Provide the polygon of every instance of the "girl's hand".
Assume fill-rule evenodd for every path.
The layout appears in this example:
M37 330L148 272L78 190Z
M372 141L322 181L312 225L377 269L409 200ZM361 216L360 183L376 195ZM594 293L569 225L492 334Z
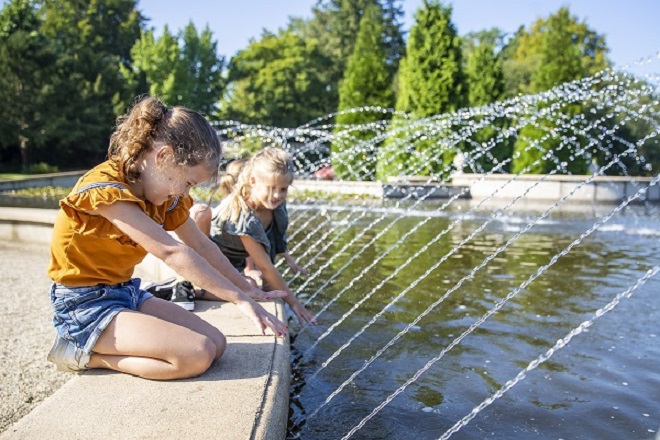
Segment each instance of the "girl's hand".
M286 263L289 267L294 273L303 275L307 275L310 273L304 267L300 266L294 258L287 253L289 252L284 252L283 255Z
M252 290L246 293L253 299L257 301L268 301L274 298L284 298L290 294L286 291L275 290L266 292L258 288L252 288Z
M304 305L297 300L294 304L290 304L291 309L295 314L301 323L306 323L312 325L317 325L317 322L312 313L304 307Z
M244 271L244 275L250 278L255 281L257 287L261 288L263 285L263 275L261 271L254 269L250 269L246 268Z
M293 261L288 264L290 268L294 273L304 275L304 276L309 275L309 271L303 267L299 265L294 261Z
M265 335L265 329L270 328L274 335L278 337L285 337L287 333L288 327L282 322L274 316L266 311L262 306L254 302L244 301L239 301L236 305L243 314L250 318L262 335Z

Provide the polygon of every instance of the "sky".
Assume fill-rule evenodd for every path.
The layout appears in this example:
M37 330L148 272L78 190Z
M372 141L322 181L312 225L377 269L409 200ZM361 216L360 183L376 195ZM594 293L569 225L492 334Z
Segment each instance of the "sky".
M452 1L444 0L444 4L451 4L453 9L452 20L460 35L496 27L513 34L521 24L528 28L539 18L546 18L563 6L568 6L571 13L598 33L604 34L610 51L608 58L618 67L627 67L632 70L649 68L639 66L638 60L652 57L653 72L659 72L660 33L658 22L660 15L660 0L458 0ZM138 8L149 19L148 26L155 28L157 35L167 23L172 33L180 30L191 20L199 30L208 24L218 44L218 53L229 58L249 44L250 39L259 39L263 29L275 32L286 25L291 17L312 18L311 10L318 0L186 0L138 0ZM414 22L414 13L424 0L402 0L405 13L403 30L408 30Z

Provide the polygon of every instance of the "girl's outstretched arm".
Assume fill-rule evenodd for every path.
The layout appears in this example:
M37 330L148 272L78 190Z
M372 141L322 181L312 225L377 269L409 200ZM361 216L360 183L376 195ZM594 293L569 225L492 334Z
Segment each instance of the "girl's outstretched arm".
M308 310L304 306L289 289L286 282L272 262L270 258L262 244L249 237L241 235L240 238L246 250L252 258L257 267L261 270L265 282L272 288L278 290L283 290L289 292L289 295L283 297L284 301L288 303L292 310L301 322L316 325L316 321L313 314Z
M222 275L191 247L174 239L160 226L145 214L135 203L127 202L117 202L112 204L100 206L97 211L89 214L95 215L99 214L107 219L147 251L160 259L179 274L198 286L216 294L227 301L237 304L240 310L252 320L263 335L266 328L270 328L276 336L285 336L287 329L286 325L264 309L229 280ZM193 222L192 226L197 229Z

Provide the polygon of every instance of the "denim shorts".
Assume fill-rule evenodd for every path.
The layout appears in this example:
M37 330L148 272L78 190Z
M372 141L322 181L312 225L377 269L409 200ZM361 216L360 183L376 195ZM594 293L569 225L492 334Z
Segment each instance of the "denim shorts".
M145 301L154 295L140 289L140 278L134 278L126 282L112 285L101 284L87 287L68 287L55 283L51 286L51 302L54 312L53 322L59 336L73 342L84 355L89 356L100 335L118 313L124 310L138 310Z

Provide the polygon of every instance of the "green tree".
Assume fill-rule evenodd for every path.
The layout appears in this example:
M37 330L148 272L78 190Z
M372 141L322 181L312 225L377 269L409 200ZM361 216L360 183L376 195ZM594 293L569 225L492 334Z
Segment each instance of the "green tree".
M125 79L136 91L160 97L165 102L171 105L178 102L178 97L183 90L179 89L182 70L180 64L181 51L176 37L170 32L169 27L165 25L161 36L156 40L153 29L142 32L140 37L135 43L131 50L133 62L129 67L121 66L120 70Z
M423 118L457 110L467 104L466 82L463 67L461 41L451 20L451 7L442 5L438 0L426 1L415 13L415 23L411 29L408 40L406 57L402 60L398 74L399 92L396 105L396 110L408 113L418 118ZM393 175L410 173L428 175L440 172L453 158L454 152L437 150L440 144L436 141L448 135L446 131L433 130L428 133L412 133L407 131L400 125L409 123L394 117L391 126L391 131L394 135L379 152L377 174L379 179Z
M340 88L339 101L339 111L365 106L391 108L394 103L394 94L392 88L392 75L387 67L385 38L380 10L375 6L369 6L362 18L353 54L349 59L346 71ZM375 175L375 146L363 149L358 147L365 144L378 132L368 125L382 119L383 112L341 112L336 119L337 126L332 147L334 173L341 178L365 180L373 180ZM351 128L360 125L365 125L357 131Z
M521 31L518 36L519 40L516 44L515 59L526 64L530 68L529 83L520 83L519 90L524 93L539 93L560 84L593 75L609 65L606 57L607 49L604 38L569 13L568 8L563 7L546 20L540 19L532 27L530 32ZM543 118L534 124L523 128L513 150L520 153L513 163L513 172L519 172L534 163L533 172L546 173L556 167L555 161L545 158L548 151L559 151L556 161L568 163L564 172L579 174L586 172L589 164L586 157L577 158L572 155L571 148L558 149L560 138L545 135L553 130L556 123L552 118ZM565 114L570 117L583 111L578 104L562 107ZM565 160L572 156L574 160Z
M493 42L498 34L494 33L490 35L484 35L484 40L476 42L469 51L467 56L466 71L468 82L468 99L470 107L480 107L501 100L504 95L504 84L502 62L499 53L495 53L495 47ZM502 161L510 157L512 153L512 144L500 140L497 145L491 148L489 142L496 137L506 124L506 121L501 118L497 118L478 130L470 136L471 142L467 142L464 149L474 156L478 156L477 163L479 167L478 171L488 171ZM475 117L475 123L481 121L483 117ZM483 145L487 147L484 151Z
M477 45L467 58L466 71L468 82L468 99L469 105L473 107L485 105L502 99L504 90L502 63L501 59L495 52L494 46L488 43L482 43Z
M236 119L246 123L274 125L280 127L293 127L328 113L328 92L321 73L325 65L316 40L306 40L301 36L284 30L278 35L266 33L260 41L254 42L231 59L229 67L229 85L226 97L223 102L221 117L228 119Z
M593 104L588 108L587 115L601 118L607 121L605 125L612 136L604 136L605 132L602 127L598 127L598 133L593 133L593 137L603 139L592 152L597 165L603 167L619 155L619 160L612 166L605 170L606 175L656 176L660 169L660 140L657 134L657 126L660 121L660 101L654 85L629 74L617 73L603 85L608 90L607 99L603 98L601 102ZM632 144L637 146L634 154L626 153ZM622 111L620 102L624 102L627 110Z
M536 55L524 54L527 56L519 57L517 55L522 39L527 33L524 26L520 26L514 35L505 45L500 53L503 63L503 69L505 96L510 98L529 93L530 86L534 72L538 69L539 57Z
M402 24L403 10L399 0L321 0L313 10L313 18L301 27L299 22L289 29L302 29L302 35L306 38L316 39L319 43L319 49L322 55L330 61L324 72L323 80L330 88L333 110L337 108L339 84L343 78L349 59L353 52L359 30L361 18L369 6L376 6L380 11L379 16L382 21L382 29L385 47L385 57L390 74L394 75L398 69L399 62L405 52L405 43L403 37Z
M164 27L162 35L156 39L153 30L144 31L131 50L133 61L131 68L121 68L122 74L134 88L140 89L140 84L144 83L145 91L152 95L156 95L169 105L184 105L208 115L214 115L216 111L216 103L221 99L225 86L225 81L222 75L224 64L224 58L217 55L217 44L213 39L211 30L207 27L199 34L191 21L178 35L172 34L167 26Z
M461 42L454 25L451 21L451 7L445 7L437 0L425 1L415 15L415 23L411 29L408 41L405 66L399 73L399 94L396 109L413 114L419 118L457 110L466 104L466 88L464 75Z
M65 169L77 166L87 166L103 158L107 149L107 143L116 115L124 112L134 93L127 85L119 71L121 65L127 66L131 64L130 50L139 35L144 18L135 8L136 0L73 0L65 2L53 0L42 0L40 11L43 34L57 45L57 59L53 67L56 72L48 82L50 88L49 105L53 110L49 116L52 120L48 138L50 157L58 159Z
M538 21L532 30L532 35L540 36L540 64L532 82L533 91L537 92L547 90L558 84L592 75L610 65L606 58L607 49L604 36L599 35L584 23L580 23L576 17L571 15L568 8L561 8L558 12L545 21Z
M463 55L465 59L469 59L474 49L485 44L492 46L495 53L500 54L507 45L506 44L507 37L505 32L498 28L495 27L490 29L468 33L462 37L462 43Z
M224 57L219 57L217 53L217 42L213 40L212 32L208 26L199 34L191 21L183 31L182 37L183 41L182 61L186 74L186 82L189 86L187 93L183 95L183 102L194 109L210 115L216 113L218 103L222 97L225 86L225 81L223 77Z
M519 76L524 80L519 83L513 93L536 93L547 90L559 84L592 75L610 65L606 57L608 51L604 37L588 27L585 22L580 22L577 17L571 15L568 8L563 7L546 19L537 19L528 32L524 27L520 29L509 43L510 47L504 50L506 60L505 74L516 69L516 63L526 66L523 70L527 70L528 74Z
M44 147L48 126L52 116L48 104L49 89L48 84L55 59L55 49L49 40L41 33L37 10L30 0L12 0L5 4L0 14L0 98L4 104L0 109L0 162L6 164L20 162L24 170L28 168L34 156L39 156L39 150Z

